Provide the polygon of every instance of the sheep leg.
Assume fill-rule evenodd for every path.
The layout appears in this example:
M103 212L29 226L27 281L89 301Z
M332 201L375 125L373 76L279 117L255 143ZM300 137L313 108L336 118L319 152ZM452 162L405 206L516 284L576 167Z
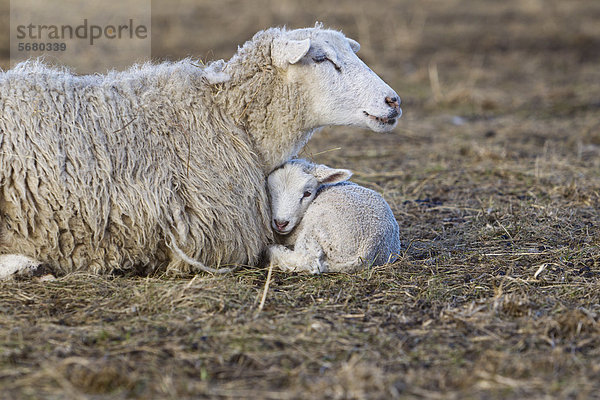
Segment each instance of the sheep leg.
M279 266L282 271L289 272L301 272L305 271L314 274L318 274L329 271L327 263L323 261L323 254L322 250L313 248L313 251L306 251L306 248L293 250L281 245L273 245L269 247L269 255L271 262Z
M41 263L27 256L19 254L5 254L0 256L0 280L8 279L14 277L38 277L44 280L50 280L55 278L48 269L48 268Z

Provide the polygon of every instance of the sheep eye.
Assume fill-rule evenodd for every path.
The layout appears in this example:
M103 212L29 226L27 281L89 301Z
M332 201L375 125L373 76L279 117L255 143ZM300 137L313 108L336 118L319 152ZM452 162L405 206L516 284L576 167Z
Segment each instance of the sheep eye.
M304 198L310 197L312 193L309 191L305 191L303 195L303 199Z
M313 56L313 61L317 63L321 63L325 61L329 61L334 67L337 70L335 71L341 72L341 67L340 67L334 62L325 55L319 55L314 57Z

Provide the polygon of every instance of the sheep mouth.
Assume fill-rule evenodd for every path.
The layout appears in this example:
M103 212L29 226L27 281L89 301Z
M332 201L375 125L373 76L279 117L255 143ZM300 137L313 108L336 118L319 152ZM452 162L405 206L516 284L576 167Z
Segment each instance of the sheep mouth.
M275 226L273 224L272 228L275 232L276 233L280 235L288 235L293 229L293 227L287 227L283 229L279 229Z
M396 122L398 113L396 112L389 116L385 117L380 117L367 113L369 112L363 111L364 115L368 117L368 118L377 122L381 124L394 125Z

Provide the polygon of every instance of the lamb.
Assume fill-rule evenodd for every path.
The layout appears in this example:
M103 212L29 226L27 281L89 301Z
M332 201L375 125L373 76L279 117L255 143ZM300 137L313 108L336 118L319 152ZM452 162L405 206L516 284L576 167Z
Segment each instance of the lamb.
M396 260L400 251L399 228L392 211L381 195L374 191L347 181L352 174L350 170L330 168L324 165L317 165L302 159L295 159L274 170L268 177L267 182L272 211L272 227L276 233L279 243L269 246L269 259L285 271L307 271L313 274L319 274L325 272L346 272L355 271L366 265L382 265Z
M238 265L255 264L272 238L268 200L264 180L269 171L297 154L317 129L329 125L353 125L384 133L394 128L401 113L399 96L355 55L360 45L339 32L318 26L295 30L272 28L259 32L241 47L229 61L218 60L203 66L193 60L137 65L124 72L78 76L66 69L50 67L39 61L26 61L0 75L0 255L16 257L0 258L0 278L15 270L15 261L24 260L17 269L30 267L33 259L60 275L74 271L144 273L156 271L225 272ZM12 260L7 268L1 261Z

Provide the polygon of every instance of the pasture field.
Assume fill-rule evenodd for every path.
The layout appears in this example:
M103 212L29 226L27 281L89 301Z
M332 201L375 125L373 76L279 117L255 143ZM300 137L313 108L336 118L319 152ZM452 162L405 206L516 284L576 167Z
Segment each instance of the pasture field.
M263 311L256 313L268 271L249 267L225 276L150 277L69 275L52 282L24 281L0 282L0 399L234 399L583 399L600 398L600 2L584 0L315 1L160 1L153 2L152 48L155 59L176 59L190 55L205 59L229 58L244 41L262 28L284 24L292 28L314 25L317 19L362 43L361 58L402 96L404 116L392 134L379 134L351 127L325 128L310 141L303 155L316 161L355 171L354 181L382 192L399 221L404 252L398 263L349 274L311 276L274 272ZM8 68L8 32L0 31L0 66ZM8 1L0 3L3 27L8 25Z

